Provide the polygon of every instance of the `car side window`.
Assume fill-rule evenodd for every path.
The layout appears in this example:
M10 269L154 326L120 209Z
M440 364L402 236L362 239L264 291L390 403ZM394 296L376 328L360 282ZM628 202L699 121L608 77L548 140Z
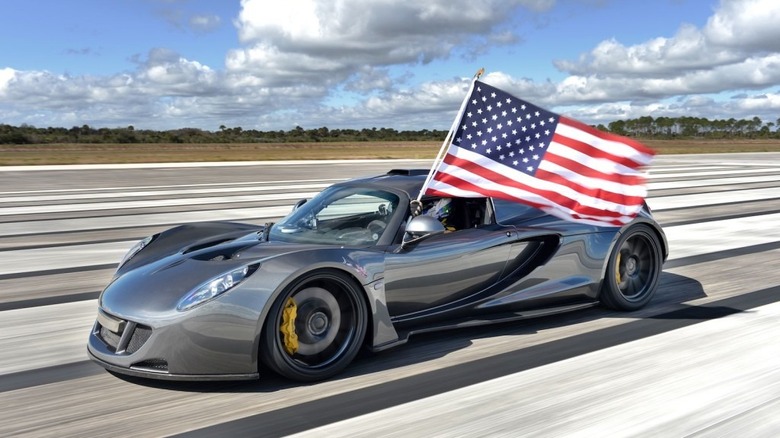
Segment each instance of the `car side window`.
M427 198L423 200L422 214L434 217L440 221L448 231L456 231L470 228L474 228L493 223L492 209L487 198L454 198L443 197L439 198Z

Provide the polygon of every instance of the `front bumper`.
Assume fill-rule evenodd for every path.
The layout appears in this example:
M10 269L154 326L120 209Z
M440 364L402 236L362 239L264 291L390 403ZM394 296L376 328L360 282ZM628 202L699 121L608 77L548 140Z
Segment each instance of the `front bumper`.
M87 349L90 359L111 372L139 377L169 380L246 380L259 378L257 359L257 320L237 318L233 315L219 312L190 312L178 319L160 325L120 318L99 309L99 315L89 336Z
M156 379L161 380L184 381L220 381L249 380L255 380L259 378L259 373L239 374L174 374L167 372L155 371L143 368L133 367L128 368L115 365L104 361L96 356L88 348L88 354L90 359L102 367L111 372L136 377Z

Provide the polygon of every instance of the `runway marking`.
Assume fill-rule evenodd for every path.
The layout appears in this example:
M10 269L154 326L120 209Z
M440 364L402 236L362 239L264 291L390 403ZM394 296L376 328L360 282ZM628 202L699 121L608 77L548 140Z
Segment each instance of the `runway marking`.
M214 196L227 193L251 192L258 193L253 198L254 201L267 195L262 192L273 191L288 190L292 188L299 190L311 190L316 189L321 190L331 184L296 184L284 186L278 185L262 187L213 188L207 189L189 189L167 190L145 191L115 191L108 193L68 194L58 195L32 196L28 195L21 197L0 197L0 203L38 202L94 199L95 200L107 199L167 196L181 197L182 195L201 194L214 194Z
M710 206L730 203L735 202L744 202L761 200L780 199L780 190L776 187L768 188L736 190L722 192L688 194L682 195L674 195L648 198L647 202L653 211L660 211L678 208L687 208L701 206Z
M124 215L102 217L59 219L2 223L3 236L15 236L69 232L103 230L143 227L160 227L176 225L187 223L220 220L234 221L251 219L278 218L286 215L292 210L290 205L275 207L261 207L179 212Z
M164 199L148 201L125 201L94 203L43 205L18 207L6 207L0 208L0 216L31 214L37 214L65 212L96 211L160 207L205 205L237 203L257 202L261 197L257 195L244 195L240 196L223 196L191 198ZM311 198L319 192L298 192L294 193L268 194L262 195L262 200L266 201L281 200L296 200L304 198Z

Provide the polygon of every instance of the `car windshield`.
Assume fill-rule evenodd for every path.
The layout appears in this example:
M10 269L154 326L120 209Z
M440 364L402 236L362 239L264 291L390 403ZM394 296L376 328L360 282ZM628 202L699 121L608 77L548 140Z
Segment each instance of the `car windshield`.
M328 188L298 208L272 227L270 234L271 240L295 243L305 243L362 246L374 245L380 239L392 217L396 212L399 202L399 196L386 191L362 187L345 186Z

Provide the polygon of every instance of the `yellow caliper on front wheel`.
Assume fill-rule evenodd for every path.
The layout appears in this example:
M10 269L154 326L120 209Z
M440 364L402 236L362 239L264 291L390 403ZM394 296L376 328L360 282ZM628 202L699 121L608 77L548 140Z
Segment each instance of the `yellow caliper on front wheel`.
M297 316L297 306L293 298L289 298L285 304L282 315L282 321L280 329L284 339L284 347L288 354L292 355L296 353L298 349L298 338L295 329L295 320Z
M621 257L621 253L619 252L618 252L616 261L615 265L616 267L615 271L616 281L619 286L621 282L620 267Z

